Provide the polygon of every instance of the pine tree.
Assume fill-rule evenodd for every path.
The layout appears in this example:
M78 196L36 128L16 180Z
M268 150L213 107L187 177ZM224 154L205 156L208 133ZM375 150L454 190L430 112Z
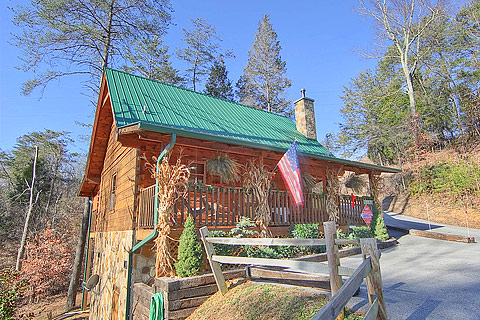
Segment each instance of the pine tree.
M225 65L223 60L219 60L214 63L210 70L210 74L205 87L205 93L215 97L233 101L234 99L234 95L231 81L228 78L228 72Z
M184 79L178 75L178 70L172 67L170 60L170 56L168 53L168 46L164 46L162 41L157 35L150 38L145 38L135 42L131 49L128 49L126 57L132 66L128 66L124 67L125 71L130 72L138 72L143 76L152 79L158 80L162 82L174 85L179 85L183 83Z
M203 259L203 253L202 248L200 243L194 226L194 222L192 216L188 216L186 220L184 225L184 229L181 235L178 250L178 260L175 264L175 268L177 273L180 277L188 277L197 274L200 269L202 265Z
M276 34L269 20L269 16L266 13L259 24L253 47L249 52L249 58L243 75L237 83L238 90L237 94L241 103L247 104L271 112L286 114L291 114L290 106L291 102L285 98L285 90L291 86L291 81L286 78L286 63L281 58L280 53L281 47Z
M389 237L385 223L384 224L383 214L379 212L376 205L374 205L372 209L373 216L372 219L371 223L370 228L375 238L381 241L385 241L389 239Z
M179 59L186 61L190 66L187 70L186 78L191 82L193 91L196 91L199 83L208 72L210 66L219 58L232 56L232 53L228 51L224 53L220 53L220 42L223 40L217 35L215 27L207 23L205 19L201 18L191 20L193 28L192 30L183 29L184 38L182 39L186 46L176 52Z

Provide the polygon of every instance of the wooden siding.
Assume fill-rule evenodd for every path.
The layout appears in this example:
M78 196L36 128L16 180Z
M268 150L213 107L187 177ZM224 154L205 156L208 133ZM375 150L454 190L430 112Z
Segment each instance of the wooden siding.
M137 162L137 154L136 149L122 146L116 139L115 126L111 126L103 168L102 170L100 186L98 191L94 197L93 206L94 218L93 231L97 232L112 231L131 230L133 226L132 220L135 213L135 202ZM116 188L114 206L112 211L110 207L112 179L113 175L116 175Z
M206 141L192 139L186 140L182 137L177 137L177 142L171 153L171 163L175 162L180 155L182 158L182 163L186 164L194 162L202 162L215 157L221 153L227 153L234 160L243 166L252 161L259 164L261 160L270 170L273 170L283 154L269 151L263 151L251 148L225 145L217 143L213 145ZM170 137L166 135L162 140L156 143L153 141L137 140L136 147L140 149L139 153L140 157L140 170L139 189L147 188L155 183L147 164L155 164L153 157L157 157L169 141ZM324 181L325 173L325 164L322 165L318 160L304 158L300 160L302 167L306 167L309 173L318 181ZM285 190L285 186L280 174L277 172L272 181L274 189ZM207 169L205 184L217 184L221 182L218 176L210 175ZM242 187L241 180L236 183L228 184L228 187ZM123 140L120 134L119 140L129 145L127 141Z

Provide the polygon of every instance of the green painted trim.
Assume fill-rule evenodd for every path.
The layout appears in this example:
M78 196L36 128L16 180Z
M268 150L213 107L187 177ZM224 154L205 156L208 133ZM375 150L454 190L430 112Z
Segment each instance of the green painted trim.
M132 281L132 268L133 253L158 235L158 231L155 227L152 233L150 233L147 237L137 244L129 251L129 255L127 281L127 287L126 308L125 319L129 320L130 310L131 283ZM159 165L167 153L171 151L175 144L176 140L176 134L172 133L170 142L162 152L158 158L157 163L156 169L158 174ZM155 189L154 222L154 226L156 226L158 222L158 198L156 195L158 194L159 184L158 179L156 179Z
M89 217L87 235L87 242L85 254L84 269L83 282L86 282L86 276L87 276L86 272L87 270L88 256L90 241L91 220L92 205L92 201L90 196L88 199L89 203ZM82 285L82 295L81 310L86 310L84 309L85 305L85 289Z
M141 130L170 134L178 134L179 136L183 136L193 138L231 144L278 152L286 152L287 149L280 147L276 147L242 140L205 133L181 129L180 128L163 126L142 122L137 122L135 125ZM394 168L381 166L355 161L322 155L303 152L303 154L311 158L317 159L348 165L379 171L391 173L398 173L402 170ZM296 142L301 146L302 142ZM132 124L129 125L124 127L132 126Z

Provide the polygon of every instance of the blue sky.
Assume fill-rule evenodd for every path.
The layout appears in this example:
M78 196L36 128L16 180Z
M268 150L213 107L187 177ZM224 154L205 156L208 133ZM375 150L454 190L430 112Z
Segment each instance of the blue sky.
M188 27L190 18L202 17L217 28L217 32L223 39L223 48L232 50L237 58L226 60L230 78L234 84L242 73L248 58L248 51L252 45L259 21L265 13L269 14L272 23L282 47L282 58L287 62L287 74L293 85L288 91L287 97L293 101L300 98L300 88L306 88L308 97L315 99L315 107L318 139L321 141L328 132L338 132L338 124L341 120L339 110L343 104L340 98L344 86L362 70L375 66L375 60L366 60L357 53L360 49L367 50L374 48L374 36L370 21L355 12L356 1L351 0L337 1L316 0L306 1L217 1L183 0L172 2L174 23L164 41L169 46L174 67L184 71L185 66L174 57L175 47L181 47L182 27ZM6 0L0 8L0 44L0 149L9 151L15 143L16 138L29 132L47 129L72 132L73 139L80 135L90 135L91 130L78 126L74 122L93 123L93 108L81 84L82 78L78 76L67 77L50 83L42 97L39 91L34 91L30 96L24 97L20 91L21 84L30 78L29 74L15 69L20 63L20 50L9 44L12 32L17 32L12 23L12 14L5 6L15 6L19 1ZM72 147L76 151L86 152L89 146L84 142L79 141Z

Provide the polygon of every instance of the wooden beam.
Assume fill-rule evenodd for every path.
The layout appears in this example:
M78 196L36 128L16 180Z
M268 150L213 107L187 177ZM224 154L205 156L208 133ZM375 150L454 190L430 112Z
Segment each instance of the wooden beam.
M102 106L102 108L106 106L107 106L107 102L109 102L110 98L109 92L107 91L103 99ZM110 105L109 103L108 105Z
M225 256L213 255L212 260L219 263L230 264L238 264L258 266L266 266L281 267L286 268L289 270L315 274L328 274L329 270L328 265L323 263L318 262L314 262L295 260L274 259L264 258L237 257L235 256ZM339 267L339 274L349 276L354 272L354 269L346 267Z
M325 239L303 239L281 238L235 238L213 237L207 237L206 240L211 243L223 244L238 245L250 245L273 246L318 246L325 245ZM349 240L348 238L344 240Z
M87 178L84 180L90 184L95 184L93 185L100 184L101 180L101 176L97 174L92 174L85 177Z
M227 288L225 280L220 264L212 259L212 256L215 255L215 250L212 243L209 242L205 239L208 235L208 227L203 227L199 230L201 237L207 256L209 262L218 288L222 295L225 295L227 291Z
M379 305L378 316L377 318L381 320L387 320L386 303L385 303L383 287L381 273L380 269L379 254L376 239L372 238L367 239L361 239L360 241L364 260L368 255L371 260L371 265L372 271L367 277L367 288L369 297L369 301L372 306L373 303L373 295L375 295Z
M379 306L378 303L378 299L375 299L373 303L369 308L363 319L364 320L374 320L377 318Z
M311 320L330 320L334 319L343 311L345 306L360 286L363 281L363 279L371 270L370 259L367 259L358 267L352 275L335 295L333 295L329 302L323 307L320 310Z
M474 243L476 238L472 237L464 236L460 235L448 234L438 232L434 232L425 230L410 229L412 230L409 230L409 234L413 235L418 236L435 239L450 241L462 242L465 243Z

